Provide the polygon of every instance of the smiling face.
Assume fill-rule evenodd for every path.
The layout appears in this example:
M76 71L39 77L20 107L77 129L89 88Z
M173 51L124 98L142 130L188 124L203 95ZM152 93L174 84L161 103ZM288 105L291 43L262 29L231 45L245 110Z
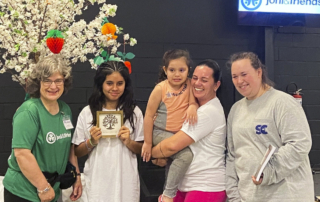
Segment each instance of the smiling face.
M124 93L125 85L125 81L121 74L118 72L114 72L111 74L106 76L106 78L102 86L102 89L104 94L106 98L106 102L110 104L112 103L117 104L119 99L122 95Z
M56 102L64 92L64 81L63 83L64 77L59 72L55 72L49 77L40 81L40 97L42 101L42 102L49 103Z
M264 91L262 83L262 69L260 68L256 69L252 67L251 62L249 59L241 59L232 63L231 69L232 79L234 85L238 92L249 100L252 100L260 96L263 92Z
M167 76L168 81L170 85L170 87L176 90L180 89L181 86L186 82L188 74L188 66L186 63L186 59L183 57L180 58L171 60L169 63L168 67L163 67L163 69L165 72Z
M212 99L216 97L216 92L220 85L220 81L219 81L215 83L213 76L213 69L203 65L204 66L197 66L193 74L192 81L191 79L191 84L193 92L194 95L197 99L200 105L201 106L206 103Z

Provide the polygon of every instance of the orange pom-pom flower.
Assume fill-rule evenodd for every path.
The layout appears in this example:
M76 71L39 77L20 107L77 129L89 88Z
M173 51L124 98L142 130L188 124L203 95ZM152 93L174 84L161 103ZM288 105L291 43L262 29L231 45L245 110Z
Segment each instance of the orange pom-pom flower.
M101 32L103 35L110 34L111 34L113 39L117 39L118 36L115 35L116 30L116 26L114 24L110 23L106 23L102 26L101 31ZM110 38L109 36L107 40L111 39Z
M131 68L131 63L129 61L125 61L124 63L127 68L128 68L129 72L130 75L132 71Z

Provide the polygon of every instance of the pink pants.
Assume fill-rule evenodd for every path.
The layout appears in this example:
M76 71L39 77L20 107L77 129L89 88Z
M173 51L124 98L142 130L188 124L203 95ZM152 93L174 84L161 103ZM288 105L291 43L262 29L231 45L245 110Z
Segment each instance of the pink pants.
M227 197L225 191L217 192L208 192L196 191L184 192L178 191L173 201L176 202L225 202Z

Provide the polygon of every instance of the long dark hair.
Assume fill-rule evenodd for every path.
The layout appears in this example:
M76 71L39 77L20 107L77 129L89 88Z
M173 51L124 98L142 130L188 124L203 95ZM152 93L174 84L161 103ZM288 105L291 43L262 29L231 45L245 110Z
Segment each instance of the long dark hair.
M188 67L188 72L190 72L192 61L189 52L186 50L176 49L172 49L174 50L170 50L166 51L163 57L162 62L163 64L164 65L160 67L158 82L156 83L159 83L167 79L167 75L165 73L163 69L163 66L166 68L167 69L171 60L178 59L184 57L187 65Z
M96 117L96 112L102 110L103 106L106 102L106 98L103 92L103 84L105 81L107 76L115 72L119 72L125 81L125 88L123 93L119 99L116 109L123 110L124 116L124 121L129 120L131 126L134 131L134 109L136 105L133 99L133 93L132 84L127 67L125 66L123 62L109 61L101 64L97 70L94 79L94 87L93 92L89 99L89 104L92 115L93 116L92 125L96 125L97 122Z

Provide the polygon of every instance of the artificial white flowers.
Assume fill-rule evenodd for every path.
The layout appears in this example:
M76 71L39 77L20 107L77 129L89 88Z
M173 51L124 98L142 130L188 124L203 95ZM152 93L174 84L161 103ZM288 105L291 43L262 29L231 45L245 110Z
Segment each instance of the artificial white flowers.
M133 46L137 44L137 40L135 38L131 38L130 41L130 46Z
M100 55L104 49L110 50L110 54L115 54L120 45L114 35L110 34L102 35L101 28L106 18L115 16L117 9L116 5L105 4L105 0L41 0L37 1L33 0L0 0L0 48L4 50L1 54L4 61L4 65L0 60L0 73L10 72L12 75L13 80L19 82L25 89L25 81L30 71L40 59L50 54L52 54L47 46L45 37L49 30L55 29L61 31L64 38L64 44L60 54L67 60L68 64L87 61L87 55L92 54L96 56ZM88 23L85 20L75 21L75 16L79 15L91 5L96 3L100 5L100 11L94 20ZM130 38L128 33L123 41L130 41L130 45L136 44L136 39ZM97 66L93 59L88 59L94 69ZM122 28L116 26L119 33L122 34ZM135 43L131 42L135 39Z

